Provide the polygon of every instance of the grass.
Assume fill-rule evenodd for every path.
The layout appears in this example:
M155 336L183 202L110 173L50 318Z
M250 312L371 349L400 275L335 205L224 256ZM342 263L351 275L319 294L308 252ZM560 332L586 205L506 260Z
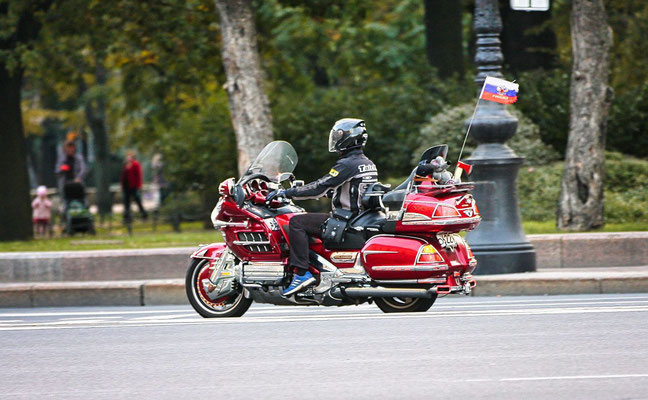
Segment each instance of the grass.
M215 230L204 230L201 222L191 222L181 224L181 233L173 232L169 225L158 225L154 233L151 223L136 222L133 228L133 236L129 235L127 229L119 224L110 228L106 226L97 227L97 236L80 234L70 237L41 238L28 241L0 242L0 252L60 251L81 250L124 249L134 249L164 247L176 247L195 246L199 244L210 243L222 240L220 233Z
M222 240L220 233L214 230L204 230L201 222L188 222L182 224L182 232L178 233L172 231L170 225L159 225L154 233L151 222L145 223L137 221L133 228L133 235L129 236L125 227L116 225L111 228L104 226L98 228L97 236L83 235L77 235L73 237L60 237L36 239L30 241L0 242L0 252L60 251L81 250L124 249L133 249L167 247L189 247ZM524 221L523 227L526 234L562 233L555 228L555 221ZM593 232L648 231L648 222L636 222L634 223L618 223L608 224L602 229Z
M526 234L537 234L560 233L576 233L574 232L568 232L558 231L555 225L555 221L523 221L523 228ZM617 232L640 231L648 231L648 222L634 222L632 223L608 223L602 228L590 231L588 232Z

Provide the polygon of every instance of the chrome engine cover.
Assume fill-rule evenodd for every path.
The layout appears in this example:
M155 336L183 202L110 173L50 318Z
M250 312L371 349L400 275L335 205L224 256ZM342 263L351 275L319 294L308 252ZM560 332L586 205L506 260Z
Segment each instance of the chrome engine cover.
M246 263L241 265L240 270L240 281L244 284L278 285L282 282L286 275L285 272L285 266L279 262L255 262L251 263Z

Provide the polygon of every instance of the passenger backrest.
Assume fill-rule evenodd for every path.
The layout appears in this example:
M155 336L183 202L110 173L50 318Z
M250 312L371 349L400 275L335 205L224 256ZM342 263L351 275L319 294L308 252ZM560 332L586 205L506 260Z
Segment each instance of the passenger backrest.
M390 191L391 186L382 184L379 181L370 185L365 192L361 200L363 206L365 210L384 210L384 206L381 200L383 195Z

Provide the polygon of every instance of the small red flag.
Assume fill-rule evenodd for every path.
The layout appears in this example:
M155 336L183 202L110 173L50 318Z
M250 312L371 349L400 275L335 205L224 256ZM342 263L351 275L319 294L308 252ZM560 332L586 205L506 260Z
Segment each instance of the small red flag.
M471 164L467 164L463 162L459 161L458 160L457 167L465 171L467 176L471 174L473 166Z

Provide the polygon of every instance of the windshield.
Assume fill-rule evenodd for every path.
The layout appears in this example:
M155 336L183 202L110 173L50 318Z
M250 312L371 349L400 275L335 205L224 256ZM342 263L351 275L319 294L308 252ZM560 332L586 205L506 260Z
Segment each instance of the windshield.
M265 146L250 166L244 176L258 173L263 174L275 182L280 173L292 173L297 165L298 159L296 151L289 142L281 141L274 141Z

